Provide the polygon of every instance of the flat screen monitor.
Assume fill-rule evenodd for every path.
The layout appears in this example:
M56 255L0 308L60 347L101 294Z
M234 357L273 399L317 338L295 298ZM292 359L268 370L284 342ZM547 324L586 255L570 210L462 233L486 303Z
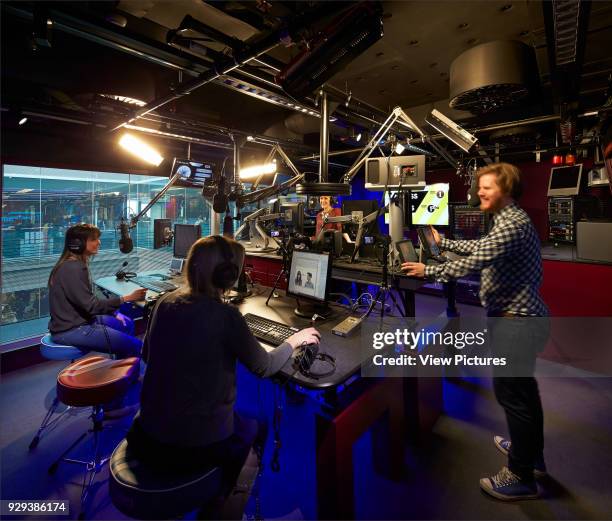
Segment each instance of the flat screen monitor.
M386 189L398 189L399 187L420 189L425 186L425 155L413 155L411 156L398 156L374 158L370 158L366 160L365 171L365 189L375 191L382 191Z
M582 164L576 164L578 165L555 167L551 168L548 190L547 196L565 196L578 195L580 190L582 169Z
M328 283L331 272L331 261L328 253L318 253L294 250L292 257L288 285L287 293L297 297L301 297L320 302L326 302L328 294Z
M179 186L200 188L207 184L212 183L214 174L215 164L211 162L199 162L190 160L175 158L171 172L171 177L178 173L180 177L175 184Z
M285 217L281 219L283 225L291 227L295 233L303 233L304 225L304 204L300 202L298 203L283 203L280 207L280 212L285 213Z
M198 240L201 236L201 229L200 225L179 224L175 224L174 231L174 257L181 258L186 258L190 248L196 240Z
M410 210L411 224L421 226L430 225L445 226L449 225L449 183L438 183L427 185L424 189L419 191L413 190L410 193Z

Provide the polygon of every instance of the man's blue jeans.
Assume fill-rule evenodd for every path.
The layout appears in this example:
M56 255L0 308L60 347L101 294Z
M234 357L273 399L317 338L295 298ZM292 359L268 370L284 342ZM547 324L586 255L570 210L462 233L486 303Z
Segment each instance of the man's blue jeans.
M140 355L142 347L142 341L134 336L134 322L125 316L126 326L114 316L108 315L98 315L93 322L74 328L70 330L52 335L52 340L57 343L74 346L86 353L92 351L107 353L121 359Z

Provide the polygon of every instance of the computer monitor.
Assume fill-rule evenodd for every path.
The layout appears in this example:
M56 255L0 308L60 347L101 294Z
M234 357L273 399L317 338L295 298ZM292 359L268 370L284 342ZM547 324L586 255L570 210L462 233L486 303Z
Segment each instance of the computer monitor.
M309 308L298 302L298 308L294 311L297 315L311 318L314 312L324 316L327 309L328 289L328 283L331 273L332 262L329 253L318 253L294 250L292 257L288 285L287 294L310 302L315 308Z
M158 249L168 245L171 241L172 224L170 219L164 219L154 219L154 249Z
M181 258L186 258L189 251L194 242L198 240L201 236L201 229L200 225L179 224L175 224L174 231L174 257Z
M301 201L297 203L283 203L280 207L280 213L284 212L286 216L281 219L283 225L291 227L294 232L303 233L304 227L304 205Z
M215 164L211 162L200 162L184 159L174 158L170 176L171 177L178 173L179 177L175 184L178 186L202 188L204 185L212 183L215 168Z
M425 186L425 155L411 155L409 156L398 156L374 158L370 158L366 160L365 171L365 189L375 191L382 191L386 189L396 189L400 187L420 189Z
M582 168L582 164L576 164L578 165L555 167L551 168L548 190L547 196L567 196L578 195L580 191Z
M424 226L426 225L449 226L449 183L437 183L428 185L424 189L419 191L413 190L410 193L410 216L406 216L406 222L410 222L413 225Z

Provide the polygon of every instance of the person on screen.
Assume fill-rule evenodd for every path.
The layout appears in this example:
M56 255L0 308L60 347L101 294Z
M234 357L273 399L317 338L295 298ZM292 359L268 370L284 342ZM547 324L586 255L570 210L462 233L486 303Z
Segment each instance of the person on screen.
M190 248L186 261L186 286L160 297L149 321L143 348L143 356L147 363L141 395L141 408L127 437L130 451L142 462L163 472L185 471L221 466L225 493L231 491L258 432L257 421L245 419L234 411L237 392L236 383L236 366L238 361L258 377L269 377L280 371L290 359L294 350L303 345L319 343L320 334L313 328L304 329L289 337L283 344L268 352L253 335L240 311L222 300L223 293L233 287L243 267L244 247L234 240L219 235L198 239Z
M516 202L521 193L520 171L508 162L484 166L476 174L481 210L493 214L494 225L487 235L479 240L450 240L443 238L432 228L434 239L441 248L462 255L460 259L433 265L412 262L402 263L402 270L410 276L429 277L444 283L473 273L481 273L480 298L490 320L487 326L493 355L507 358L506 367L493 367L493 385L496 398L506 414L510 439L495 435L494 442L499 450L508 456L508 465L495 475L480 480L480 486L487 493L500 500L532 499L539 496L535 478L545 474L544 456L543 413L537 382L533 376L536 354L544 348L548 335L548 319L538 318L548 316L548 310L539 294L539 287L542 281L542 265L539 240L534 226L526 213Z
M101 231L91 224L79 224L70 227L66 232L64 249L58 261L53 268L48 279L50 320L48 328L53 341L59 344L75 346L84 352L97 351L111 354L119 358L140 356L142 342L134 336L134 324L132 320L117 312L122 303L145 300L146 289L139 288L124 296L107 299L98 299L93 292L89 267L90 259L99 252Z
M312 281L312 273L308 272L306 281L304 285L304 287L310 289L314 289L314 285Z
M320 196L319 199L321 210L316 217L316 228L315 239L319 237L321 230L337 230L342 231L342 223L324 223L324 219L326 216L333 217L342 215L341 209L332 207L332 200L331 196Z
M295 280L295 285L298 286L302 286L302 276L301 271L297 271L296 277Z

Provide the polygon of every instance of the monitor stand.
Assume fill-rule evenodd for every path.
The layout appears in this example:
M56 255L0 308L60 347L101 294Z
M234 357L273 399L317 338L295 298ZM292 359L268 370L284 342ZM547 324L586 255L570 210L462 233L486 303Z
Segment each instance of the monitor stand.
M300 302L300 299L296 298L297 306L294 310L294 315L311 320L315 314L325 319L329 318L333 313L332 309L328 305L327 301L323 302L313 302L309 301L305 302L304 301Z

